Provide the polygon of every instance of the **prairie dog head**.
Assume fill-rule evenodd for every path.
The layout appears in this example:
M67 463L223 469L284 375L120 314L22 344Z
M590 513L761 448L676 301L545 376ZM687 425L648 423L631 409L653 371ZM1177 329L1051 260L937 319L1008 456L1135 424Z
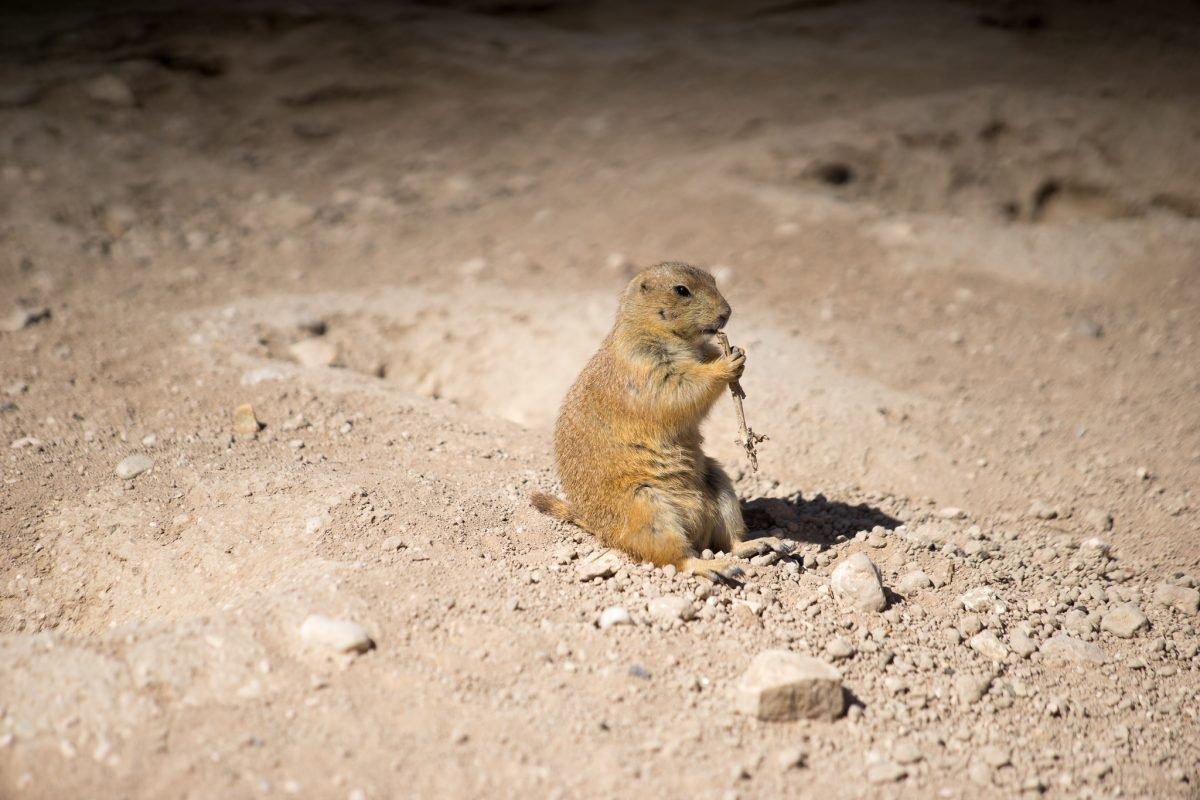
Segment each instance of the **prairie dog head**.
M731 314L731 308L716 286L713 276L705 270L678 262L666 262L645 270L632 279L622 296L621 317L636 319L640 327L648 328L665 336L672 336L689 341L701 340L714 334L726 324Z

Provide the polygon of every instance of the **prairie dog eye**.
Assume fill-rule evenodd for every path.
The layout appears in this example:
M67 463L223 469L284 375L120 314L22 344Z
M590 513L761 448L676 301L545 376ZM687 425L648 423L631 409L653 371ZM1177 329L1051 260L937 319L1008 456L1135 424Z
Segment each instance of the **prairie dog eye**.
M674 288L674 292L678 295L682 297L689 297L691 294L690 290L685 286L681 285L676 285Z

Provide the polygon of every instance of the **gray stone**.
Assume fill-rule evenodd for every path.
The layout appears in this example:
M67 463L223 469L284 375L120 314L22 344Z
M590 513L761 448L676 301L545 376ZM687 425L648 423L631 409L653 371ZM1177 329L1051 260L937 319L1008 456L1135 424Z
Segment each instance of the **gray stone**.
M687 621L695 616L696 609L690 600L677 596L661 596L648 602L648 612L651 618L663 622L671 622L676 620Z
M1161 605L1175 608L1183 613L1194 614L1200 612L1200 590L1162 582L1156 589L1153 598L1155 602Z
M845 607L861 611L883 611L886 607L886 599L878 569L865 554L859 553L849 557L834 569L831 578L831 587L834 595L838 602Z
M1124 639L1131 638L1139 632L1149 627L1149 620L1135 604L1126 603L1118 606L1103 615L1100 626L1102 630Z
M972 637L968 641L968 646L985 657L998 662L1002 662L1007 658L1009 651L1007 646L999 640L995 633L989 630L981 632Z
M127 480L134 478L152 467L154 463L153 459L139 453L128 456L118 463L115 469L115 473L119 478Z
M344 620L338 620L315 614L307 616L300 629L300 636L306 643L331 649L342 653L357 652L365 652L375 646L364 628L356 623Z
M1106 653L1097 645L1074 638L1064 634L1056 634L1042 643L1039 650L1044 660L1050 664L1087 664L1100 665L1109 661Z
M831 719L841 716L846 706L841 675L832 665L818 659L783 650L768 650L757 655L734 688L734 705L738 711L769 721L780 721L802 719Z
M628 625L632 624L632 618L625 608L613 606L606 609L601 613L598 623L599 628L603 630L620 625Z

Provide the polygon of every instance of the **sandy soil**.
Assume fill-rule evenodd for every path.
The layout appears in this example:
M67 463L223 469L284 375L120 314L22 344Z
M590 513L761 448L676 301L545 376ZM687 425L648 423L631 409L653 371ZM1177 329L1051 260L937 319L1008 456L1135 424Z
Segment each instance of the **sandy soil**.
M1061 3L610 3L465 0L448 6L375 4L17 5L0 28L0 632L0 795L7 797L773 797L1200 796L1200 495L1200 29L1194 7ZM797 540L797 558L748 564L745 584L719 587L625 561L611 578L580 579L594 540L529 508L529 491L554 488L549 431L562 394L610 325L618 292L637 267L673 258L711 267L734 309L730 337L749 351L747 416L769 438L754 474L737 452L732 407L717 406L708 445L734 471L751 526ZM837 721L762 722L733 710L731 691L756 653L776 647L835 662L853 704ZM857 612L830 594L830 572L855 552L879 565L890 608ZM376 647L354 657L303 641L299 626L312 613L360 623ZM688 622L651 613L657 596L687 597L699 613ZM264 428L236 435L233 409L249 402ZM626 608L633 624L598 628L602 610ZM127 480L116 469L131 454L153 465Z

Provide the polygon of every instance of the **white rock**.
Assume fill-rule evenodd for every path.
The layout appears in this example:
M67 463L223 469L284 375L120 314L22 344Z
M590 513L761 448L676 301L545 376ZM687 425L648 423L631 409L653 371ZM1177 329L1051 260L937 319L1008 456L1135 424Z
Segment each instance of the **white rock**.
M598 623L599 628L603 630L619 625L628 625L632 624L632 619L629 613L625 608L614 606L606 609L601 613Z
M46 306L37 308L19 308L0 320L0 331L11 333L15 333L35 323L50 317L51 312Z
M39 451L44 450L44 443L38 438L31 436L27 436L14 440L11 444L11 449L19 449L32 448Z
M1108 542L1098 537L1091 537L1080 543L1080 549L1082 553L1089 555L1095 554L1096 555L1107 556L1110 550L1110 546Z
M1161 605L1175 608L1182 612L1192 614L1200 612L1200 590L1162 582L1156 589L1153 597L1155 602Z
M1108 659L1106 653L1097 645L1062 634L1056 634L1042 643L1039 650L1044 660L1050 664L1093 664L1098 665L1106 663Z
M136 96L126 82L118 76L111 74L104 74L84 82L81 87L87 97L95 102L116 107L134 107L137 103Z
M696 609L690 600L677 596L663 596L651 600L648 604L648 612L650 617L659 621L668 622L676 620L686 621L692 619L695 615Z
M967 611L1003 614L1008 610L1006 604L997 597L995 590L988 586L982 586L968 591L959 597L957 601Z
M118 463L115 469L115 473L119 478L128 480L134 478L152 467L155 462L150 457L140 454L134 454L128 456Z
M966 644L985 657L998 662L1004 661L1009 652L1008 647L1000 641L994 632L986 630L971 637Z
M337 620L316 614L307 616L300 629L300 634L305 643L329 648L341 652L365 652L373 647L373 642L363 627L351 621Z
M883 611L886 607L886 599L878 569L865 554L859 553L849 557L834 569L831 578L831 587L837 601L845 607L863 611Z
M1026 630L1018 628L1010 632L1009 637L1009 646L1022 658L1029 658L1032 654L1038 650L1038 643L1031 638Z
M576 566L576 571L582 581L589 581L595 578L607 578L613 576L623 563L617 551L610 549L604 549L593 553L579 561Z
M736 710L769 721L778 721L802 719L831 719L841 716L846 706L841 675L838 670L824 661L784 650L767 650L756 656L734 687L734 703Z
M904 767L891 762L885 761L868 766L866 774L868 781L872 784L878 785L896 782L902 780L908 776L908 770Z
M290 353L302 366L310 368L331 366L338 360L338 351L331 343L319 338L310 338L295 343L289 349Z
M1126 603L1116 607L1103 615L1101 622L1101 629L1121 638L1132 638L1136 633L1149 627L1149 620L1135 604Z

